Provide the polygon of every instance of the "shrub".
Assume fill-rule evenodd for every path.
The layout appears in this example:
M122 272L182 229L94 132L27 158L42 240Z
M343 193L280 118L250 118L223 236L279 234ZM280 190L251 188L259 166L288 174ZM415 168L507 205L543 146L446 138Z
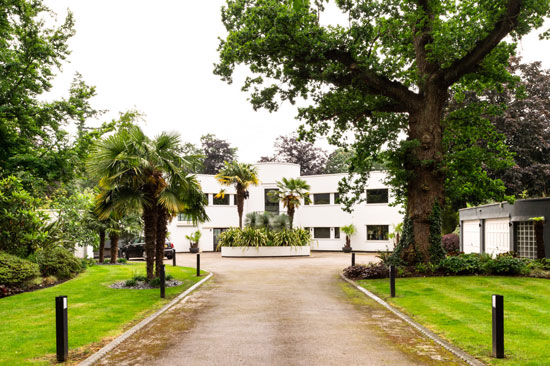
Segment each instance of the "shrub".
M447 234L442 237L442 245L445 251L450 254L459 252L460 248L459 245L459 237L457 234L451 233L452 234Z
M44 277L53 275L61 279L65 279L70 278L82 271L81 261L77 258L68 250L62 247L57 247L55 248L41 251L37 253L36 258L38 264L40 268L40 271Z
M128 262L126 258L119 258L118 257L117 262L120 263L124 264Z
M236 247L245 246L249 247L272 246L306 246L310 244L311 237L309 231L300 228L294 229L283 229L279 231L273 231L262 228L246 227L242 229L236 228L231 228L220 234L218 247L226 246L227 247Z
M136 285L137 283L138 282L134 279L128 279L130 280L126 280L124 286L127 287L132 287Z
M146 281L147 279L148 278L144 275L134 275L133 279L137 281Z
M488 260L483 266L484 271L489 274L502 275L517 275L528 272L528 268L525 260L520 258L516 258L509 254L498 255L495 259Z
M40 275L39 268L37 264L31 262L10 254L2 252L0 252L0 284L10 287L21 287L31 280Z
M458 275L464 275L477 274L481 272L482 268L482 261L481 257L477 254L461 254L457 256L447 256L440 262L439 266L441 270L447 274Z
M103 263L106 264L110 264L110 262L111 264L110 259L104 259Z
M157 277L153 278L153 279L149 281L149 285L152 287L160 287L160 278L158 277Z
M166 280L167 281L175 279L173 275L169 274L167 274L165 278Z
M350 266L344 269L344 274L347 278L357 280L364 279L368 279L385 278L389 276L388 271L388 267L384 263L381 262L377 263L371 263L367 265L360 265Z

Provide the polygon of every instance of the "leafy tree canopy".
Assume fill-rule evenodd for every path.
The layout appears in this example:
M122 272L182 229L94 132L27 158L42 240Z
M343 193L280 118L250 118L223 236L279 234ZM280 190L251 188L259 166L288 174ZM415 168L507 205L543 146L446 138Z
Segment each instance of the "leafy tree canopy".
M275 154L271 157L261 157L259 162L282 162L299 164L301 169L301 175L311 175L324 173L327 160L327 152L319 147L315 146L312 142L299 140L297 134L291 134L287 136L281 136L276 139L274 146Z
M506 68L508 59L515 51L515 41L535 28L541 27L549 12L549 1L496 0L486 1L417 0L413 1L336 0L336 6L348 17L348 24L325 26L319 21L326 1L228 0L222 11L222 19L229 35L219 43L220 60L214 72L230 83L236 66L245 63L252 73L244 82L243 90L249 93L253 107L275 111L283 100L295 103L299 98L308 100L310 105L299 109L298 117L305 123L300 132L312 139L318 135L328 135L330 143L342 145L352 130L356 155L352 162L353 171L359 174L344 181L341 190L353 193L342 198L347 205L362 199L368 173L384 146L392 184L396 187L399 197L406 199L407 213L412 223L412 234L419 248L422 260L429 260L430 217L435 203L442 207L445 197L445 184L454 170L447 167L448 161L444 138L444 118L450 94L460 98L467 90L476 92L514 82ZM497 180L485 194L486 198L504 193ZM465 180L477 190L479 174L467 177L468 171L464 171ZM465 127L471 130L480 119L472 119ZM407 140L401 141L402 133Z
M201 137L200 142L201 140L202 153L204 157L202 161L203 166L200 172L204 174L218 174L223 167L225 162L233 162L237 157L237 148L233 147L226 141L219 139L213 134L208 134Z

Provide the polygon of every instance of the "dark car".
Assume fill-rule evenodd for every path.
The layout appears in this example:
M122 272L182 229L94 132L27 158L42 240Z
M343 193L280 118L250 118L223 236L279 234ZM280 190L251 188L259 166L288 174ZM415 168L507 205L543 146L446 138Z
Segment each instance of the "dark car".
M131 258L145 258L146 256L145 249L145 245L144 238L137 238L127 244L120 249L120 256L125 258L129 260ZM168 259L173 259L173 252L174 246L171 242L167 241L165 243L164 256Z

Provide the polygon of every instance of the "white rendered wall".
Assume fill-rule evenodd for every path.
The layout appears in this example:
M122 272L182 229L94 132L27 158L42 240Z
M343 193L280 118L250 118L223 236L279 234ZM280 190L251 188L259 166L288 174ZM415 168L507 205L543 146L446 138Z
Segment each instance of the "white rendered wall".
M243 221L247 213L258 211L263 212L265 208L264 195L264 190L270 188L276 188L276 182L284 178L300 178L306 181L311 187L310 193L330 193L330 205L302 205L295 212L294 227L331 227L331 239L313 239L311 250L331 250L340 251L345 242L345 234L340 231L340 239L334 238L334 228L344 226L353 223L358 231L351 238L352 249L359 251L377 251L392 250L394 245L392 240L367 240L367 225L388 225L390 234L396 225L402 221L403 215L399 212L401 207L390 207L388 203L380 204L371 204L361 203L355 206L351 214L343 211L341 205L334 202L334 195L338 190L338 182L348 174L332 174L300 177L300 168L298 164L278 163L257 163L257 167L260 181L260 185L249 189L249 199L245 201ZM231 196L230 206L213 206L213 194L217 194L222 187L218 184L213 175L196 175L204 192L209 194L209 204L206 209L211 221L199 225L202 235L200 242L201 251L211 251L213 247L213 228L219 228L238 227L237 209ZM189 252L189 243L185 236L198 229L189 223L179 222L176 217L169 225L169 237L178 252ZM385 172L372 172L368 182L368 188L387 188L383 183ZM223 187L228 194L235 194L234 187ZM390 189L389 196L389 204L394 200ZM280 203L279 211L285 210Z

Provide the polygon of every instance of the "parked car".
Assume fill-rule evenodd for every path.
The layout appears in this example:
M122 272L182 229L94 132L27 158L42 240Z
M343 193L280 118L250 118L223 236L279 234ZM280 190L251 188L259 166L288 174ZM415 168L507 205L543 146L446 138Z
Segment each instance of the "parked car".
M145 249L145 245L144 238L136 238L125 245L121 248L119 253L120 257L123 257L129 260L131 258L145 258L146 256ZM167 259L173 259L173 251L174 247L173 243L168 241L165 242L164 255Z

